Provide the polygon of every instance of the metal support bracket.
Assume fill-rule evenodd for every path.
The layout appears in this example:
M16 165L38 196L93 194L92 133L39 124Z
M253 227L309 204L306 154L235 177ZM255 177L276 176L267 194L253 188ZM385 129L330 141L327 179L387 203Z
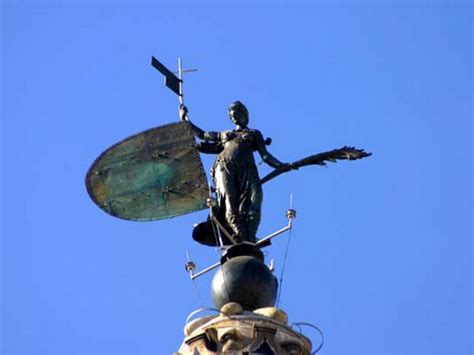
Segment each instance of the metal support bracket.
M284 227L270 234L259 240L254 244L257 248L261 248L265 247L269 245L270 240L285 232L291 230L293 223L293 221L296 217L296 210L289 208L286 213L286 216L288 220L288 224ZM199 277L220 266L222 261L217 262L198 272L194 273L196 265L188 258L188 262L184 265L189 274L192 281ZM214 216L213 220L217 223L218 227L222 227ZM226 234L229 239L232 240L230 236ZM225 228L221 230L226 233Z

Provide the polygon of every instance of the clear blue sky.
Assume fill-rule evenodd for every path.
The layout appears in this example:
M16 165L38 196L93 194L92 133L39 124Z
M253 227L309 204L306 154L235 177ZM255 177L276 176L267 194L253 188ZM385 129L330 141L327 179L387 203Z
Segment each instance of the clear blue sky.
M105 148L136 132L177 120L177 99L163 84L163 78L149 65L151 54L173 68L179 55L187 66L200 70L185 77L185 97L192 120L207 130L228 130L227 105L238 99L248 104L251 125L274 139L270 151L284 162L345 145L354 145L375 153L371 158L357 162L342 162L325 168L309 167L287 174L265 185L261 236L283 226L290 193L294 194L298 215L292 237L280 306L289 313L290 322L303 321L318 324L327 336L323 354L472 354L472 218L473 214L472 171L472 3L461 1L234 2L86 1L3 1L2 12L1 210L2 240L1 260L2 350L4 354L115 354L170 353L178 349L186 316L201 305L183 268L187 249L200 269L218 260L216 251L193 243L190 235L193 223L205 219L205 211L169 220L149 223L125 222L105 214L92 203L85 190L84 177L91 163ZM268 257L276 260L277 276L281 270L287 236L282 236L268 251ZM209 306L210 274L197 281L204 305ZM203 160L208 171L213 159L207 157Z

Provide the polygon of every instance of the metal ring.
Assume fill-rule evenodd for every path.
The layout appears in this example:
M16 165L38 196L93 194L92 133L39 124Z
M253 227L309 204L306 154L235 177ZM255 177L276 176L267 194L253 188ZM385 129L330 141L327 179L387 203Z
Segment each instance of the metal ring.
M300 322L296 322L298 323L292 323L291 326L293 329L293 326L298 326L299 330L300 328L300 333L303 334L301 330L301 326L306 326L310 327L314 329L318 332L321 337L321 342L317 349L311 353L313 355L320 351L324 344L324 335L320 328L310 323Z
M185 324L188 324L189 322L195 315L200 313L204 311L214 311L220 314L222 314L223 313L218 310L213 308L200 308L190 313L187 318Z

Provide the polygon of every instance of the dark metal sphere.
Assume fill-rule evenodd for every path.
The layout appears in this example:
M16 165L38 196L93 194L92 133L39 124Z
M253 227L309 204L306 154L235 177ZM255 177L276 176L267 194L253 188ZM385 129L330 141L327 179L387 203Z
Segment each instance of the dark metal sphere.
M225 262L222 266L216 273L212 281L211 288L211 294L214 305L218 309L228 302L238 302L244 309L251 310L264 307L269 307L275 304L277 292L277 281L266 265L254 257L246 256L237 256Z

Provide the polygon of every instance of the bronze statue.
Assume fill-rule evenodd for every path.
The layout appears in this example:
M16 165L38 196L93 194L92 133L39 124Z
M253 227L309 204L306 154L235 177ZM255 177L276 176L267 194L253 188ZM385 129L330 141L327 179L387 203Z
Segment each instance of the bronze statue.
M238 101L229 106L229 117L235 125L235 129L221 132L205 132L189 120L183 99L182 70L180 60L178 77L152 56L152 65L164 75L166 85L177 94L180 102L180 122L173 123L153 128L132 136L110 147L99 156L88 171L86 179L87 190L95 203L106 212L116 217L136 221L149 221L170 218L206 208L210 211L208 221L197 225L193 232L193 239L203 244L211 246L237 244L244 242L255 243L257 230L261 219L262 185L280 174L309 165L322 165L339 160L356 160L372 155L363 150L347 146L307 157L290 163L283 163L268 152L266 146L272 141L264 139L260 131L248 127L249 113L245 105ZM217 199L209 199L210 194L199 153L217 154L211 173ZM275 170L260 179L253 155L257 151L264 161ZM196 145L195 137L200 140Z
M235 242L247 241L254 243L256 239L256 234L261 218L261 209L263 193L262 186L253 154L257 151L265 162L273 168L279 169L289 165L281 162L267 151L266 143L260 131L248 127L249 119L249 114L245 105L238 100L229 106L229 118L235 125L235 129L221 132L205 132L190 121L187 115L187 106L181 106L180 114L181 120L189 122L192 126L196 136L202 141L198 146L199 152L218 154L211 172L217 194L217 211L216 215L221 224L229 228Z

